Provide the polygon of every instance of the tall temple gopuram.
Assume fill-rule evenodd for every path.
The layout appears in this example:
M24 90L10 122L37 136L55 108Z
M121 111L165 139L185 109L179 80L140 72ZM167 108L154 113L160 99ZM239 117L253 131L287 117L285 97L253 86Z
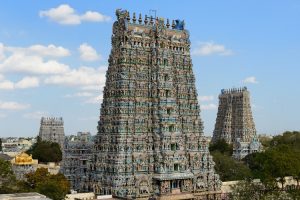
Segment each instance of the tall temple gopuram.
M41 140L46 141L55 142L59 144L61 149L63 150L64 144L64 136L65 138L64 129L64 125L63 118L61 117L42 117L40 123L40 125L39 136Z
M219 104L217 117L213 134L212 142L215 142L219 140L224 139L228 143L233 145L233 157L237 159L242 159L247 155L254 152L260 151L261 145L257 138L256 131L251 109L250 100L250 94L246 87L241 88L223 89L219 97Z
M162 18L144 17L133 14L131 19L128 10L116 10L117 20L113 23L112 46L106 80L100 118L98 125L98 133L95 140L95 160L93 182L94 193L103 195L110 194L117 198L134 199L147 199L153 197L157 199L202 199L201 195L208 197L215 194L220 188L221 184L219 177L214 170L214 163L208 149L208 143L203 135L203 126L200 116L200 109L197 98L197 92L195 86L195 77L192 70L192 63L190 53L190 46L189 33L185 28L184 21L176 20L171 22Z

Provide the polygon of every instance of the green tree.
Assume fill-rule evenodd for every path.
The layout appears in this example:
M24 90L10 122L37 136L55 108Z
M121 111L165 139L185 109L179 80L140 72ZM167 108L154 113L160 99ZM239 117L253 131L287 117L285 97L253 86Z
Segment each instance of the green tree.
M270 142L270 147L263 152L248 155L245 159L246 164L248 165L251 170L254 177L261 179L261 180L265 186L265 191L271 191L262 198L266 200L271 199L300 199L300 190L290 190L283 192L285 180L284 176L293 176L296 180L299 186L300 166L300 139L299 141L300 132L286 132L281 135L274 137ZM278 189L277 182L281 182L281 193Z
M36 189L39 193L43 194L50 198L54 200L60 200L64 199L64 198L66 194L60 186L54 181L47 181L47 182L40 183Z
M258 182L254 182L251 180L243 180L245 181L241 181L237 184L232 187L232 192L229 196L231 200L282 200L295 200L292 195L287 192L280 190L273 189L271 190L267 189L267 186L262 183Z
M254 177L262 180L269 179L273 178L274 179L278 178L283 187L284 181L284 176L292 176L297 177L300 170L300 160L299 153L292 147L286 144L281 144L272 147L268 149L264 152L257 153L249 155L244 159L247 165L251 170Z
M253 183L253 181L251 180L242 180L244 181L239 181L237 185L232 186L232 191L229 196L231 200L260 200L262 197L264 188L262 184L258 183Z
M29 186L33 189L34 189L39 186L39 184L43 183L46 180L48 180L50 175L51 175L46 168L39 168L34 172L33 172L26 174L26 181L28 185Z
M27 151L28 154L32 154L33 159L37 159L41 162L60 162L62 159L62 153L59 144L57 143L46 141L42 141L38 138L37 142Z
M259 140L264 148L265 149L269 148L270 146L270 145L272 138L265 136L259 135Z
M300 190L298 189L294 189L296 190L288 190L287 193L291 196L293 200L299 200L300 198Z
M215 152L212 152L213 159L215 163L215 168L216 172L220 175L220 179L223 181L243 180L246 178L250 178L252 175L250 169L243 163L239 161L234 160L231 156L225 155L218 151L213 151Z
M17 190L16 183L17 182L14 174L12 170L10 162L0 159L0 193L9 193L13 192Z
M226 154L230 156L232 155L233 151L233 147L232 145L227 143L224 139L220 139L222 140L219 140L214 143L210 143L209 150L211 152L218 151L222 153L222 154Z
M54 200L57 200L64 199L65 195L69 192L70 188L70 184L63 174L61 174L51 175L46 168L39 168L34 172L30 173L26 175L26 179L27 179L24 184L32 190L41 193Z
M249 168L242 162L235 160L231 157L233 149L232 145L227 143L225 140L219 140L214 143L211 143L209 147L212 156L215 163L215 168L216 172L220 175L220 179L223 181L243 180L243 179L251 177L251 172Z
M294 177L297 182L297 187L299 187L300 173L300 169L298 169L296 175Z
M288 132L285 132L281 135L275 136L270 143L271 147L274 147L282 145L287 145L293 149L298 152L300 152L300 132L296 131L290 132L291 131L286 131Z

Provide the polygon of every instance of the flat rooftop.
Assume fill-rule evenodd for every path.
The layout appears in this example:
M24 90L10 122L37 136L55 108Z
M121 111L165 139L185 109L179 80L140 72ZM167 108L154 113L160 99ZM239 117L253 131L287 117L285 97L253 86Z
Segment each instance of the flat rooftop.
M31 193L22 193L6 194L0 194L0 200L37 200L35 199L40 200L50 200L52 199L48 198L44 195L37 193L33 192Z

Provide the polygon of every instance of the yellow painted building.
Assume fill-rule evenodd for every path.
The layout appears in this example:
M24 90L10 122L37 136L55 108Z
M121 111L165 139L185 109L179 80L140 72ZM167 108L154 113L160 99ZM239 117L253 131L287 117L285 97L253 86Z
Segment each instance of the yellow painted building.
M23 152L17 155L11 160L12 168L15 174L17 179L24 179L24 175L28 173L33 172L37 169L38 165L38 160L32 158L32 155L28 155L27 153Z

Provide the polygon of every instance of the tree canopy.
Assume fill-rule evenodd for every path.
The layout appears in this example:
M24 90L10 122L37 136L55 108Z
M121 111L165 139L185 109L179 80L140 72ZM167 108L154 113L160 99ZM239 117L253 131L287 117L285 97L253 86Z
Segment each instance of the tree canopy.
M37 142L34 144L32 146L27 152L28 154L32 154L32 157L39 160L39 162L60 162L62 159L62 153L60 147L58 143L46 141L42 141L38 138Z
M227 181L242 180L246 178L250 178L252 175L250 169L243 163L239 161L234 160L231 156L224 154L218 151L213 151L212 154L215 164L215 168L216 172L220 175L220 179L223 181Z
M249 167L253 178L257 178L261 180L259 184L248 181L240 181L237 185L233 187L233 192L231 195L231 199L240 199L238 200L249 199L267 200L276 199L281 200L296 199L300 199L300 190L282 190L285 181L284 176L293 176L297 180L297 184L299 185L300 173L300 132L293 131L295 132L286 132L281 135L275 136L273 139L264 141L265 147L265 151L251 154L245 157L242 164ZM281 188L278 188L277 182L281 182ZM222 169L218 171L222 171Z
M65 195L69 192L70 188L70 184L63 174L60 173L55 175L50 174L46 168L39 168L34 172L30 173L26 175L26 181L23 182L24 189L25 189L38 192L45 195L50 198L54 200L59 200L64 199Z
M18 188L15 187L16 183L16 178L11 168L11 165L9 161L5 161L1 159L0 160L0 193L11 193L9 192L14 191Z
M284 184L284 180L283 177L288 176L292 176L298 178L300 174L300 132L286 132L282 135L276 136L270 141L270 147L263 152L254 153L246 156L244 160L246 164L251 170L254 178L258 178L262 180L262 181L279 178L281 183Z
M294 195L284 191L278 190L266 190L266 186L262 183L258 182L254 182L251 180L243 180L245 181L241 181L237 184L232 187L232 193L230 193L230 199L233 200L284 200L294 200L298 199L298 197Z
M220 139L222 140L219 140L215 142L210 144L209 148L210 152L218 151L219 152L223 154L227 154L227 155L231 156L233 152L233 148L232 144L228 144L224 139Z
M223 181L244 180L242 179L247 178L251 177L251 172L249 168L243 163L239 161L235 160L231 157L233 149L232 145L225 142L227 141L224 140L220 140L216 142L211 144L209 148L214 160L215 164L215 168L216 172L220 175L220 179Z
M251 178L258 178L267 185L271 185L275 183L278 178L282 185L284 184L284 176L293 176L299 183L300 177L300 132L294 131L292 132L286 132L281 135L275 136L271 139L266 138L263 144L265 144L265 151L251 154L247 156L241 161L237 161L232 158L232 145L227 144L225 140L221 140L215 143L211 144L209 148L215 162L215 171L219 174L222 181L241 180Z

